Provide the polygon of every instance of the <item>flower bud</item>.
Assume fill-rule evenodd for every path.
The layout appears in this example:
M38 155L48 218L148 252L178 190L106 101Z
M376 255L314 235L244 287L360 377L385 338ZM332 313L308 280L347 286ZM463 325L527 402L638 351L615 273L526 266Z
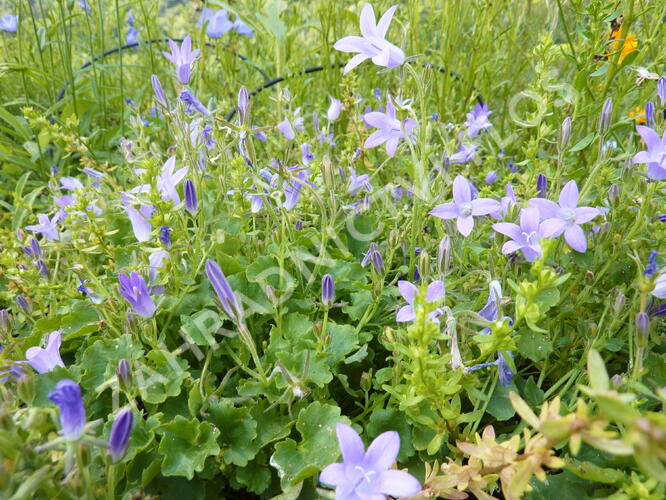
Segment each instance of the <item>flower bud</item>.
M110 434L108 445L108 453L112 458L115 463L122 458L127 448L133 423L133 412L128 407L119 412L114 421Z
M601 110L598 121L598 130L599 135L605 135L609 128L612 115L613 107L612 100L609 96L604 103Z
M9 332L11 328L9 312L5 309L0 309L0 333L4 334Z
M563 121L560 127L559 136L559 146L561 152L567 147L570 137L572 121L571 117L567 116Z
M167 100L165 95L160 81L156 75L152 75L151 78L152 85L157 102L163 107L168 109L168 105Z
M333 166L328 156L324 156L322 160L321 169L324 182L325 186L330 190L333 191L335 187L335 175Z
M636 326L639 331L645 336L647 335L649 327L650 322L649 317L645 312L639 312L636 317Z
M653 102L650 101L646 103L645 112L646 125L649 127L654 127L654 120L655 106Z
M130 363L125 359L121 359L118 364L116 371L117 379L120 386L122 390L127 390L131 387L132 383L132 376Z
M170 232L171 234L171 229L170 227L165 225L160 228L160 232L159 237L160 240L164 245L166 249L170 249L171 247L171 239Z
M342 104L340 100L334 98L329 96L331 102L327 112L327 118L331 121L335 121L339 116L341 112L342 108Z
M666 77L663 76L659 78L657 85L657 92L660 102L661 106L662 106L666 105Z
M245 124L249 123L250 117L250 98L248 93L245 87L241 87L240 92L239 90L237 105L241 122L241 124Z
M422 277L426 277L429 275L430 263L430 257L427 251L421 251L419 258L419 263L418 268Z
M191 215L195 215L198 208L198 204L196 192L194 184L190 179L186 179L184 183L185 206L187 210Z
M360 384L361 388L364 392L368 392L371 390L372 384L372 370L371 368L370 372L363 372L361 375L360 380Z
M610 203L614 205L616 205L615 204L619 198L620 189L618 185L614 183L610 187L608 191L608 195Z
M611 384L613 389L616 390L623 384L623 378L620 374L616 374L611 377Z
M447 235L445 235L440 242L438 246L437 261L437 267L439 272L443 274L447 273L449 264L450 256L450 237Z
M547 179L545 175L543 174L538 174L537 179L537 197L540 198L546 198L547 196Z
M329 274L326 274L322 279L321 289L322 293L322 303L327 307L331 306L335 297L335 285L333 277Z
M19 306L28 312L32 312L32 309L25 297L24 297L20 295L16 297L16 301Z
M273 306L277 305L277 298L273 287L269 284L268 283L265 287L265 294L269 301Z
M626 299L624 294L620 291L616 297L614 303L613 308L616 313L620 313L624 307L625 305Z

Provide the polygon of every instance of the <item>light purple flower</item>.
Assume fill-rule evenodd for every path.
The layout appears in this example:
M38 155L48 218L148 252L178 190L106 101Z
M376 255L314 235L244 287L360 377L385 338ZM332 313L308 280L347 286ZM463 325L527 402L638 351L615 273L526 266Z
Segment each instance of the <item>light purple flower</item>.
M48 397L51 401L59 407L60 413L60 421L62 429L62 434L68 441L76 441L83 433L86 421L85 409L81 395L81 390L78 384L70 379L62 379L56 385L53 391L49 392Z
M559 196L559 205L552 201L540 198L534 198L529 201L530 206L538 209L543 220L540 226L539 231L544 238L554 238L563 233L566 242L576 251L584 253L587 248L586 237L580 225L590 221L602 213L599 209L592 207L577 207L579 196L579 192L576 182L571 179L562 189Z
M122 458L127 448L133 424L133 411L129 408L124 408L119 412L114 420L111 430L108 443L108 453L112 458L115 463Z
M390 96L387 101L386 113L375 111L367 113L363 116L364 121L367 125L378 129L367 138L363 147L367 149L376 147L386 142L386 151L390 158L394 156L400 139L406 138L412 135L413 131L416 126L416 122L410 118L406 119L401 123L396 117L396 111Z
M315 157L313 153L311 152L311 148L309 144L305 143L300 146L300 147L302 155L302 159L303 163L307 166L308 165L313 161Z
M0 31L4 31L10 33L15 33L18 28L18 16L13 15L9 14L4 14L0 20Z
M391 68L402 65L406 57L402 50L385 39L386 34L393 16L398 6L394 5L388 9L376 24L374 10L368 2L362 9L360 20L360 28L362 36L347 36L337 41L334 45L335 49L344 52L358 53L347 64L344 69L344 75L367 59L372 59L373 63L379 66Z
M666 105L666 77L662 76L663 77L660 77L657 83L657 92L660 102L662 106Z
M163 107L168 109L168 105L166 97L163 88L159 79L156 75L151 75L151 81L156 100Z
M453 194L454 202L442 204L437 206L430 211L430 214L442 219L457 219L457 227L460 233L465 237L469 235L473 229L475 216L487 215L500 210L501 206L498 201L487 198L482 198L472 199L472 191L468 181L462 175L458 175L454 181L453 186Z
M295 137L295 133L290 122L288 118L286 118L277 125L278 130L283 134L286 139L293 140Z
M346 424L338 423L335 428L342 456L343 462L330 464L323 469L319 478L320 482L326 485L336 487L336 500L375 500L386 499L385 495L396 497L407 497L415 495L421 490L421 486L417 479L407 472L391 468L395 462L400 448L400 437L396 431L386 431L375 438L366 451L361 439L354 429Z
M497 180L498 176L496 171L492 170L486 175L485 180L485 185L489 185L493 183Z
M163 166L161 173L158 177L157 182L157 186L164 201L172 200L175 204L179 204L180 200L176 187L183 179L187 173L189 167L184 167L174 172L176 158L175 154L167 160Z
M92 13L91 12L91 7L87 0L79 0L77 4L77 6L83 10L88 14Z
M233 25L233 30L237 32L240 35L250 37L254 37L255 35L251 27L241 20L237 15Z
M501 209L498 211L490 214L490 216L498 220L507 215L511 207L517 204L515 196L511 183L507 183L505 187L506 192L506 196L502 197L501 202L500 200Z
M59 232L57 226L57 222L61 219L60 211L50 219L47 214L38 214L38 220L39 224L26 226L26 229L42 235L49 240L59 240Z
M363 189L368 192L372 192L372 187L369 181L369 174L356 175L356 171L353 167L349 167L350 174L349 177L350 182L348 187L346 191L354 196L359 190Z
M134 271L128 276L122 273L119 274L119 280L121 285L118 290L121 295L128 301L135 313L144 318L149 318L153 316L156 310L156 306L151 297L144 279Z
M303 184L307 182L310 186L317 187L307 180L310 174L310 170L302 170L297 173L296 177L292 177L291 179L283 182L283 187L285 198L283 205L285 209L290 210L295 207L298 202ZM288 167L288 172L299 168L295 166L293 167Z
M164 262L170 259L168 252L165 250L159 250L152 253L149 257L149 284L152 284L158 276L159 272L164 266Z
M651 293L656 297L663 299L666 299L666 272L662 272L655 281L655 287Z
M227 11L223 9L216 11L214 11L208 8L203 9L201 19L198 21L197 26L201 26L206 23L206 34L212 38L218 39L233 28L234 24L229 20Z
M61 185L61 189L72 191L76 191L78 189L83 189L84 187L82 183L77 179L73 177L61 177L60 180Z
M408 305L401 307L398 311L396 318L396 322L407 322L414 321L416 318L414 307L415 298L418 293L418 289L416 285L406 280L400 280L398 283L398 288L402 296L406 301ZM442 280L436 280L428 285L425 299L428 302L438 302L444 299L445 295L445 288ZM436 317L443 313L438 309L429 313L429 319L434 322L439 323Z
M151 206L142 205L139 210L128 204L123 207L124 208L130 220L135 237L140 242L144 242L149 240L152 227L148 219L150 219L154 210L155 209Z
M448 158L448 162L452 164L461 164L466 163L474 159L476 150L479 146L475 144L464 144L459 147L457 152L452 155Z
M204 115L209 115L210 111L199 101L189 89L184 89L179 96L179 100L183 101L186 105L185 108L185 112L189 114L193 113L193 109Z
M169 40L171 52L163 52L163 55L171 62L175 65L177 77L182 84L185 85L189 83L193 63L200 53L199 49L192 51L192 42L190 37L188 34L183 41L180 47L173 40Z
M205 264L205 272L218 297L220 304L222 308L229 318L235 321L240 321L242 318L242 310L239 305L232 289L224 274L218 264L214 260L208 259Z
M26 350L26 360L38 373L42 374L52 371L56 366L65 367L60 355L59 351L61 344L61 340L62 330L57 330L50 333L48 337L47 345L44 349L38 346L33 346Z
M329 121L336 121L340 114L342 109L342 105L341 101L333 97L329 96L331 102L329 107L327 111L327 117Z
M327 307L331 306L335 297L335 284L334 279L331 274L327 274L322 278L321 287L322 303Z
M655 131L648 127L642 126L637 126L637 130L639 134L643 139L647 147L647 151L642 151L636 154L633 159L634 163L641 164L648 163L647 172L648 177L654 180L662 180L666 179L666 130L661 139Z
M523 254L528 262L532 262L541 256L540 235L539 231L540 215L538 208L527 208L522 210L520 216L520 226L512 223L497 223L492 226L494 230L510 238L502 247L502 253L506 255L520 250Z
M467 119L464 124L467 129L467 136L471 138L476 136L479 132L492 126L488 119L489 115L493 112L490 112L486 103L482 105L477 103L474 108L466 115Z
M164 245L168 250L171 246L171 238L170 234L172 230L170 227L165 225L160 228L159 239Z
M384 268L384 264L383 259L376 243L372 242L370 245L368 250L364 256L361 263L362 267L365 267L368 263L372 262L374 267L377 272L381 272Z

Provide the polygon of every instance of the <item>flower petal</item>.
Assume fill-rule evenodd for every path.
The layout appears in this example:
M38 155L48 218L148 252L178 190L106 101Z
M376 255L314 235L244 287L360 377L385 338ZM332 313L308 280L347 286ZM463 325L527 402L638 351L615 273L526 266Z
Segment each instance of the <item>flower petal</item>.
M591 207L580 207L575 209L574 214L575 212L575 224L582 224L588 222L598 216L601 212L597 208Z
M344 462L348 465L351 464L359 464L363 461L364 455L364 445L358 433L350 426L339 422L336 426L336 432Z
M349 72L364 61L369 58L369 56L365 54L361 53L354 56L347 64L344 69L343 74L347 74Z
M569 245L573 249L579 252L584 253L587 248L586 238L584 233L582 229L578 225L574 225L567 228L564 232L564 236L565 240Z
M565 228L566 223L564 220L557 218L551 218L547 219L540 224L539 231L544 238L551 238L559 236L563 232Z
M488 198L479 198L471 201L472 209L472 215L477 216L486 215L501 210L501 205L498 201Z
M380 471L388 469L395 463L400 447L400 439L399 434L395 431L388 431L381 434L375 438L368 448L363 460L363 467L369 470L373 470Z
M378 491L383 494L395 497L408 497L413 496L421 491L421 486L418 480L410 474L401 470L387 470L381 472L379 479Z
M443 280L436 280L429 284L426 295L426 301L431 302L439 301L445 297L445 288Z
M321 472L319 477L319 481L326 485L332 486L336 486L346 481L345 470L345 464L341 463L332 463L324 468Z
M404 280L400 280L398 283L398 288L402 296L407 302L408 304L412 305L414 301L415 294L417 293L418 289L414 284L408 281Z
M408 305L400 308L396 316L396 322L408 322L413 321L416 317L413 307L414 306Z
M457 218L459 214L459 210L457 206L453 203L447 203L438 205L431 210L429 214L442 219L450 219Z
M398 5L394 5L385 12L380 19L377 24L375 33L377 37L385 38L387 31L392 20L393 15L398 7Z
M560 193L559 198L559 205L563 208L575 209L578 203L579 193L577 185L575 181L571 180L563 187Z
M636 128L638 133L646 144L647 147L650 152L661 149L661 142L659 137L657 133L652 129L648 127L644 126L637 126Z
M557 217L559 210L558 205L553 201L541 198L533 198L529 200L529 206L537 208L539 210L541 218L545 219Z
M367 40L362 37L356 36L346 36L335 43L333 47L335 49L342 52L354 52L363 53L367 52L369 48L371 49L371 44Z
M457 175L453 183L453 197L456 204L460 204L470 202L472 198L471 195L471 189L467 180L461 175Z
M464 236L468 236L471 232L473 228L474 224L474 219L472 216L464 217L457 217L457 227L460 233Z
M360 17L360 27L361 33L364 37L369 38L377 36L376 20L373 8L370 3L366 3L361 12Z
M536 207L530 207L522 210L520 216L520 223L522 231L523 231L529 234L530 233L539 231L540 212Z

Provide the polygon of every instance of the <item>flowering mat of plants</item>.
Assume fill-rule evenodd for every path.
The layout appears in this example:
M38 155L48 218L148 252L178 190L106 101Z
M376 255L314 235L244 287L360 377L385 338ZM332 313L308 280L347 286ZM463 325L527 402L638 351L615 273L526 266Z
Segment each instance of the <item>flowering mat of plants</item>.
M666 87L666 2L641 0L389 1L285 0L16 0L0 2L2 105L0 115L0 499L339 499L666 499Z

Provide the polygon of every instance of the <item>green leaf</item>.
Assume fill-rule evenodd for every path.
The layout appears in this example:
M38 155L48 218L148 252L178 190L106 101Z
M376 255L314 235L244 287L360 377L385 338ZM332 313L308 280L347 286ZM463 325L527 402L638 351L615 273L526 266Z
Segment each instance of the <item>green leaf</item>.
M496 386L488 404L486 411L500 421L504 421L513 417L516 412L511 403L509 397L509 393L516 390L515 386L511 385L505 387L498 383Z
M161 426L157 431L162 437L158 450L164 457L161 467L164 476L180 476L192 479L195 471L198 472L202 471L206 457L219 454L220 450L215 438L219 435L219 430L207 422L200 422L196 419L189 420L179 415L172 421Z
M216 334L222 325L222 321L218 313L209 309L203 309L189 316L183 315L180 316L181 326L181 334L186 338L188 342L201 346L215 346L218 342L220 338L216 338Z
M106 381L115 377L115 371L120 360L125 359L131 362L140 358L143 352L140 346L134 344L130 335L126 334L118 338L114 339L102 339L96 341L84 351L80 365L84 372L81 382L82 387L87 391L93 391Z
M403 413L394 408L387 409L376 409L371 415L368 423L366 429L369 439L373 439L385 431L397 431L400 437L400 451L397 460L403 461L415 454L411 441L411 427L407 422Z
M521 354L533 361L537 362L547 358L553 351L552 342L543 335L532 331L524 331L520 336L517 342L517 347Z
M533 477L529 484L535 489L525 496L526 500L552 500L575 499L585 499L590 498L592 493L599 486L577 477L569 472L565 471L564 473L555 475L551 474L547 476L547 481L543 483Z
M156 349L149 352L145 357L143 362L134 370L134 376L140 391L142 399L146 402L152 404L158 404L164 402L167 398L176 396L180 393L182 382L190 375L187 371L188 363L183 359L178 358L171 353L166 351Z
M346 420L340 417L340 407L314 402L299 412L296 426L301 436L299 443L289 438L275 445L275 451L271 458L271 465L277 469L284 490L307 478L315 475L325 466L335 461L339 455L339 450L336 437L335 428L336 423Z
M607 392L610 388L610 382L605 365L598 351L591 349L588 354L587 367L588 375L592 389L598 392Z
M571 148L569 150L570 153L580 151L584 149L592 142L595 137L595 132L591 132L591 133L584 137L584 138Z
M209 410L210 416L206 419L213 423L219 430L218 442L221 446L223 459L226 464L232 463L241 467L246 466L248 462L254 458L260 447L255 441L257 434L257 423L252 417L248 408L236 408L231 401L224 399L210 406Z
M264 492L269 487L271 480L271 470L265 463L257 461L252 461L249 466L238 468L236 472L236 478L240 484L244 485L249 491L258 495Z
M351 294L352 304L344 306L342 309L352 320L360 320L363 316L367 308L371 306L373 299L372 292L368 290L363 290Z
M330 338L330 342L325 351L331 355L325 360L328 365L333 366L342 361L348 353L355 349L358 345L358 338L355 332L355 328L351 325L340 325L333 323L329 323L327 327L327 332Z

